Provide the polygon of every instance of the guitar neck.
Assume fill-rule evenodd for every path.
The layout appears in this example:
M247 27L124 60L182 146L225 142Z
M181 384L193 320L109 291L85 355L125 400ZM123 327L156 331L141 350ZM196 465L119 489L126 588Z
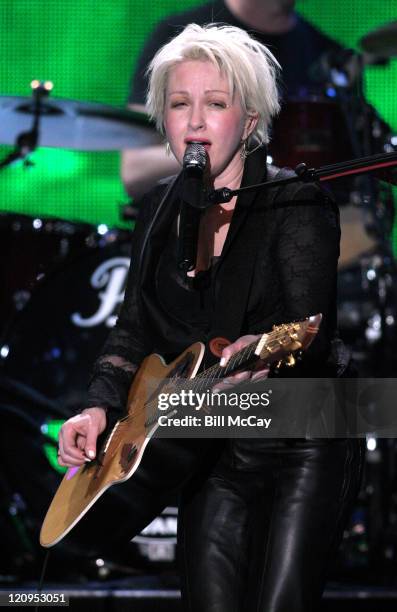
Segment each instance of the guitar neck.
M313 340L317 333L321 322L322 314L317 314L304 320L276 326L268 333L263 334L258 340L251 343L230 357L226 366L220 367L219 362L190 379L189 384L192 391L199 392L208 391L217 380L224 378L243 368L250 369L256 361L260 360L267 365L274 363L285 363L289 366L294 365L295 361L293 354L306 350ZM155 393L146 405L151 408L147 425L153 425L157 417L157 396ZM171 377L173 390L177 391L183 387L187 381L186 377L182 375L180 369L175 377L176 369ZM182 353L182 363L186 356ZM178 368L181 364L176 360Z
M205 382L207 386L209 382L218 380L230 375L231 374L244 366L248 367L252 365L259 359L259 355L256 354L258 348L263 341L263 335L259 342L255 341L231 356L226 366L220 367L219 363L214 365L197 375L194 380L198 379Z
M226 366L222 367L218 364L216 364L197 375L194 380L198 380L198 384L203 381L206 386L213 381L226 377L243 367L250 368L254 363L260 359L269 365L274 362L277 362L288 354L307 347L311 342L317 333L321 320L321 315L316 315L300 322L275 326L271 332L262 335L259 341L255 341L231 356ZM299 338L299 332L303 335ZM303 331L304 325L307 328Z

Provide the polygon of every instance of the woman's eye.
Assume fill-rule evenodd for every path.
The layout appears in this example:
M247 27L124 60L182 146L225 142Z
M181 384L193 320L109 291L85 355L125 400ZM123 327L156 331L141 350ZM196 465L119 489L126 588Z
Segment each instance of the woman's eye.
M223 109L226 108L226 104L224 102L218 101L217 101L210 102L210 106L215 108L219 108Z
M171 104L171 108L181 108L187 105L186 104L186 103L181 101L179 102L174 102Z

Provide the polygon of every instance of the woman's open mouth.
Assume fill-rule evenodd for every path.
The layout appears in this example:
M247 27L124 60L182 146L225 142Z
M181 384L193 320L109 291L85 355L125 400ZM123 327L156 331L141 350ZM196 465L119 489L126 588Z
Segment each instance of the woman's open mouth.
M201 144L205 147L206 151L208 151L211 145L211 143L209 140L205 139L195 138L191 138L193 139L185 139L185 141L186 145L193 144Z

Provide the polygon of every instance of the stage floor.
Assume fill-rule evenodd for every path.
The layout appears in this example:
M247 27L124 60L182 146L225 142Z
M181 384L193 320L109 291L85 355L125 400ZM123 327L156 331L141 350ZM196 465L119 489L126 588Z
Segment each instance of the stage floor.
M105 612L183 612L178 585L177 576L160 577L150 576L140 576L132 578L106 582L98 581L91 581L84 584L77 584L47 583L43 591L47 593L54 591L64 593L69 599L69 607L78 612L96 611ZM317 612L387 612L396 610L397 604L397 588L372 587L356 585L348 587L331 582L327 587L320 607ZM7 585L3 583L0 589L0 597L7 591L33 593L38 585L34 583Z

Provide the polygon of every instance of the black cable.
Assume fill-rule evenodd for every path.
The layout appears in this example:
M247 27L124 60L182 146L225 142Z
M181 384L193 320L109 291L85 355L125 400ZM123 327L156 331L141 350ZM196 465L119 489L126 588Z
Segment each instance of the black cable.
M43 564L41 573L37 590L37 594L41 594L43 587L44 579L46 571L50 553L50 549L47 549ZM39 605L35 606L35 612L39 612Z

